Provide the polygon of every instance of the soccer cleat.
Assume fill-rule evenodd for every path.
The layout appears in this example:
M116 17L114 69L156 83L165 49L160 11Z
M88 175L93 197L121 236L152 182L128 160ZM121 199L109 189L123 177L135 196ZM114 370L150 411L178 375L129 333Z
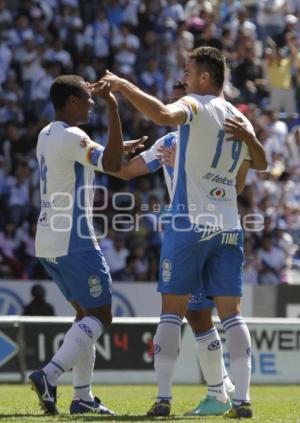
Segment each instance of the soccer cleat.
M224 415L225 418L252 418L253 416L253 412L251 406L252 405L248 402L243 402L239 405L235 405L233 404L231 409L228 410Z
M74 399L71 404L70 407L70 414L76 414L93 413L105 415L110 415L114 416L115 414L114 412L105 406L104 405L99 398L95 397L94 396L94 401L85 401L81 399Z
M231 409L232 405L230 399L229 400L228 398L226 402L219 401L215 396L211 396L207 395L207 396L204 400L199 403L199 405L192 410L188 412L184 413L184 416L217 416L224 415L224 413Z
M171 402L168 400L159 400L155 402L147 413L147 416L152 417L166 417L170 415L171 407Z
M47 380L45 372L42 370L35 370L29 377L32 388L36 393L39 399L40 406L44 410L46 414L56 415L59 414L58 410L56 407L56 387L51 386Z

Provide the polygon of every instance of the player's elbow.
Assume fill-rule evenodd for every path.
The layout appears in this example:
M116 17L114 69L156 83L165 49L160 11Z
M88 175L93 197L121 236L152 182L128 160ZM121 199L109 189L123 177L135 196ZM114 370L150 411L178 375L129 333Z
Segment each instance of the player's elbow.
M254 169L259 172L267 171L269 168L268 163L266 159L263 160L259 162L254 164Z
M165 110L159 110L157 114L154 119L153 119L155 123L161 126L171 126L172 124L172 120L169 112Z

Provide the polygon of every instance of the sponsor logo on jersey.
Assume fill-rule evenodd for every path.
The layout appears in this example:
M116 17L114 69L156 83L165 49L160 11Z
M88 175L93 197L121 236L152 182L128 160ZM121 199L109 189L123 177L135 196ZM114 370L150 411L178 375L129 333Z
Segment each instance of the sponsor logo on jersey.
M232 180L234 179L229 179L220 175L212 173L213 172L207 172L203 177L203 179L209 180L216 183L221 184L228 186L232 186L234 181Z
M82 149L86 148L89 144L89 139L87 138L83 138L80 142L80 146Z
M52 201L45 201L43 200L41 204L41 208L51 208L55 206L54 200Z
M171 278L171 274L172 264L170 260L168 259L164 259L162 263L162 278L164 282L168 282Z
M41 225L47 225L47 214L45 211L44 214L43 212L39 218L38 223Z
M90 288L90 295L94 298L96 298L100 296L103 290L101 285L100 278L98 275L93 275L88 278L88 284Z
M225 189L218 187L214 188L209 192L211 193L209 193L211 197L218 199L224 198L226 196L226 192Z

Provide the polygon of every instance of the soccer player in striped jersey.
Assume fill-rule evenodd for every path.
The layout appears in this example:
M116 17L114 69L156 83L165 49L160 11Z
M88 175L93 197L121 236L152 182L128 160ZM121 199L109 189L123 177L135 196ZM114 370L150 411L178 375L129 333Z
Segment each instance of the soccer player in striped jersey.
M92 222L93 192L94 171L116 171L120 169L124 147L117 101L109 89L109 83L99 84L95 92L106 101L109 121L108 142L105 148L90 139L88 135L77 125L87 123L94 103L91 96L91 90L88 85L81 77L74 75L56 77L51 87L50 98L55 108L55 121L46 126L39 134L37 146L37 155L40 171L40 180L41 210L39 215L35 242L36 254L44 267L57 284L65 297L74 307L77 313L75 322L65 335L63 344L44 368L33 372L29 377L31 383L39 398L41 406L47 414L59 414L56 405L56 385L61 374L73 367L74 398L70 406L71 414L91 412L102 414L113 414L91 391L91 382L95 358L95 345L97 340L111 321L111 277L104 257L97 242ZM129 143L129 150L133 149L139 144L140 140Z
M168 415L170 411L171 389L171 382L180 342L180 331L182 319L186 313L189 295L195 293L200 283L204 288L206 295L214 299L226 336L227 349L230 355L230 367L235 386L235 393L232 407L224 415L229 418L249 418L253 416L249 392L251 368L251 343L249 331L241 315L240 302L242 290L243 236L237 206L236 179L238 172L248 166L250 155L259 165L260 170L266 170L267 164L264 149L256 138L250 122L232 105L223 98L222 93L225 71L225 58L219 50L211 47L201 47L190 52L185 71L185 83L189 94L175 103L165 105L155 98L143 92L131 83L108 72L103 79L111 84L112 89L120 92L140 111L159 125L178 125L179 138L176 156L171 199L172 221L165 233L161 255L159 284L158 288L162 295L162 313L154 340L155 366L159 390L156 403L149 411L149 415ZM227 141L224 130L225 119L229 119L229 127L237 118L243 120L251 130L251 135L244 140L234 139ZM214 389L223 391L225 401L227 400L221 377Z
M216 415L223 414L231 405L230 401L219 401L219 393L213 388L220 372L222 365L224 382L227 393L233 396L234 388L225 368L222 356L223 352L220 338L212 320L212 310L215 304L211 300L206 298L204 291L202 289L190 298L188 305L188 309L186 317L195 335L196 347L202 372L207 383L208 387L208 394L204 401L201 401L198 406L186 414L199 416ZM136 156L128 162L123 164L120 171L111 174L124 180L130 180L135 177L155 172L162 167L169 196L171 199L173 170L174 170L176 146L178 133L176 131L167 134L155 142L152 147ZM224 128L229 136L239 137L240 140L250 135L249 130L238 121L225 121ZM174 85L171 97L173 103L184 96L186 92L184 84L178 82ZM238 195L243 190L247 173L247 168L239 170L236 179L236 188ZM260 165L251 159L247 164L254 169ZM214 346L214 348L208 348L209 345Z

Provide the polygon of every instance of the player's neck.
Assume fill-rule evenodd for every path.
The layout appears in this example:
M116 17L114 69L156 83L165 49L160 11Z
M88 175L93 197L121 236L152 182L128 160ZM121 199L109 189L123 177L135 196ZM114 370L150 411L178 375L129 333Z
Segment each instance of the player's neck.
M64 112L57 111L55 114L55 120L57 121L61 121L65 123L69 126L73 127L74 126L78 126L78 120L73 116Z

